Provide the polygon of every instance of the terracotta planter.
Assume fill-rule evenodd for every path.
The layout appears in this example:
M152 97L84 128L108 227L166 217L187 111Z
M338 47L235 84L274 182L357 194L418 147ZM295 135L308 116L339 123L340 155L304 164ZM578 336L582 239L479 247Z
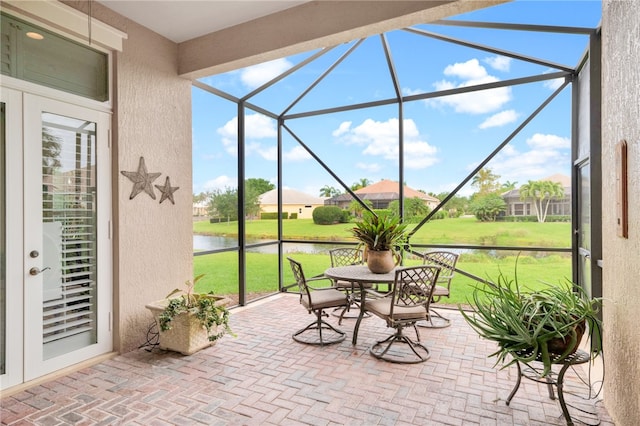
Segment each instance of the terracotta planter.
M176 316L172 321L172 329L165 331L159 331L159 348L166 350L170 350L178 352L184 355L190 355L204 348L214 345L217 341L210 341L208 336L217 334L217 326L214 325L208 333L205 327L203 327L199 319L192 313L187 314L185 313ZM168 304L167 298L145 305L159 322L158 318ZM219 296L206 296L217 300L214 304L222 306L229 306L232 301L230 299Z
M559 338L553 338L546 342L548 352L553 363L558 362L576 352L579 347L586 328L586 324L584 321L577 324L575 328L576 334L576 342L571 342L571 337ZM533 347L521 350L515 351L512 353L519 359L530 359L535 355L535 361L543 361L542 357L542 353L539 349L535 354Z
M367 250L366 261L367 265L371 272L384 274L390 272L393 268L399 264L399 256L394 254L391 250L379 251L371 250Z
M577 341L570 347L571 341L570 337L564 338L556 338L552 339L547 342L548 351L552 354L561 355L567 352L567 356L571 354L575 353L579 346L584 333L586 329L586 325L584 321L577 324L575 328Z

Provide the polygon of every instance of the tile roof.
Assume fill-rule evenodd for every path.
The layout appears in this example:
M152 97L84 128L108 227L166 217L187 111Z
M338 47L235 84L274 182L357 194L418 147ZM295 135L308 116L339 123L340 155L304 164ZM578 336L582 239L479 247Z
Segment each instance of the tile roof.
M380 181L363 188L353 191L357 194L395 194L395 199L399 199L399 184L397 181L385 180ZM422 198L420 199L440 202L437 198L431 196L404 185L404 192L405 198ZM387 199L391 199L393 197L383 197ZM375 197L378 198L383 198L381 197Z

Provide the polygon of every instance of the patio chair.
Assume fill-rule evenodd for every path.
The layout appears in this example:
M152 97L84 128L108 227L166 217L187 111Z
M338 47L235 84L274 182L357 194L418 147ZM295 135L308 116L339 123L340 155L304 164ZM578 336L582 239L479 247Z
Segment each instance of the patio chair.
M434 288L440 272L440 267L432 265L421 265L417 266L397 268L392 291L388 296L377 299L366 299L365 304L365 310L385 320L388 327L395 329L395 333L384 339L376 342L370 349L370 353L375 357L389 362L410 364L424 362L430 357L429 349L420 342L420 336L415 323L429 319L429 306L432 300ZM415 342L403 332L407 326L412 326L416 334Z
M341 307L345 308L349 306L349 300L346 294L333 287L323 288L314 288L309 286L305 278L302 266L300 263L290 258L286 258L288 259L300 291L300 302L308 311L316 316L316 320L305 327L295 332L291 337L296 341L302 343L316 345L321 345L339 343L345 339L346 333L334 327L324 320L323 317L328 317L324 310L330 308ZM327 333L332 336L327 338ZM326 332L324 336L322 331Z
M364 264L363 250L356 248L336 248L329 251L331 262L331 267L335 267ZM345 292L350 301L349 307L343 308L338 308L334 309L333 314L340 317L338 323L341 326L343 318L358 318L357 314L348 316L346 313L350 310L351 304L359 308L359 304L356 297L356 294L360 287L352 282L340 280L333 280L335 288ZM370 283L363 283L364 288L371 288L374 286Z
M451 281L454 276L456 264L460 254L446 251L432 251L423 254L423 264L437 265L441 267L441 271L439 275L433 295L432 303L437 303L443 297L450 298L450 293ZM450 326L450 320L444 317L436 311L431 308L429 321L417 324L422 327L435 328L442 328Z

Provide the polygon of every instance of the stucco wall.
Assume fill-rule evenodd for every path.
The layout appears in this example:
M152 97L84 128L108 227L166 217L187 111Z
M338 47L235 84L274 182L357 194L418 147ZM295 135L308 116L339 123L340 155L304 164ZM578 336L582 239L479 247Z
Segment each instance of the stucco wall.
M311 205L311 207L307 207L310 205L300 204L283 204L282 211L291 214L296 213L298 219L313 219L313 210L317 207L323 206L323 204ZM262 204L261 207L261 212L266 213L278 213L278 206L271 204Z
M123 52L117 54L115 60L114 170L115 218L114 238L116 274L115 303L115 349L124 352L135 348L144 341L152 317L144 307L149 302L162 298L175 288L183 288L185 280L192 278L192 250L191 82L177 76L177 45L134 23L125 20L125 29L129 37L124 44ZM138 170L140 156L144 157L148 173L162 173L152 184L163 185L168 176L171 186L180 188L173 193L175 205L168 199L160 203L161 193L154 186L155 200L143 192L130 200L133 183L119 172Z
M637 324L638 312L640 304L640 200L640 73L638 69L640 62L640 9L636 1L604 0L602 25L603 59L602 159L603 171L603 270L605 373L605 403L616 424L620 426L640 424L640 363L637 358L640 353L640 329ZM629 226L629 239L616 237L616 217L614 208L616 200L615 191L606 188L616 188L615 144L623 138L628 142Z

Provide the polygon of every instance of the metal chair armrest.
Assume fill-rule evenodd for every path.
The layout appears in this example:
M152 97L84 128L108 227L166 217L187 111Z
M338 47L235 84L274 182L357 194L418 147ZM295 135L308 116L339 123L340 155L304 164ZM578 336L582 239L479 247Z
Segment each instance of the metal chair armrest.
M316 291L326 289L336 289L338 288L334 286L334 281L331 279L323 275L316 275L316 276L306 279L307 285L309 288ZM308 284L311 282L324 281L326 281L325 280L330 282L332 284L328 287L316 287Z

